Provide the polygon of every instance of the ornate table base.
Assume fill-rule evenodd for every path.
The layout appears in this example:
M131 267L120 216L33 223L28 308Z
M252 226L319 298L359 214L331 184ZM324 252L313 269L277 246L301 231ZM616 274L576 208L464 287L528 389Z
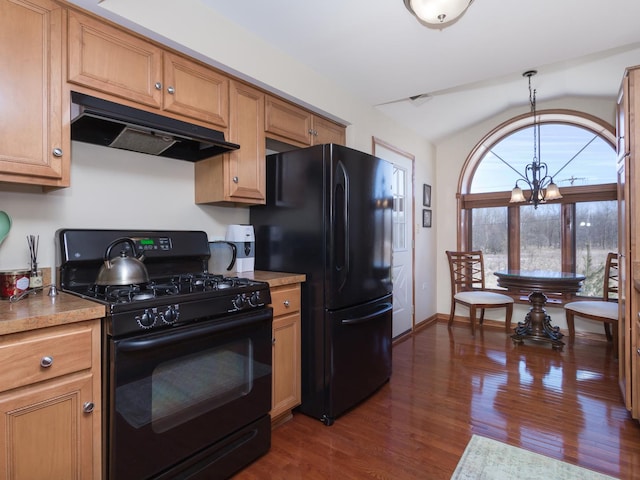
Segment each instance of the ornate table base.
M562 350L564 343L560 340L563 336L558 327L551 326L551 319L544 308L548 297L539 291L535 291L528 296L532 307L525 317L525 322L518 322L518 327L515 328L515 332L511 337L514 343L518 344L522 344L525 339L531 339L551 343L554 350Z

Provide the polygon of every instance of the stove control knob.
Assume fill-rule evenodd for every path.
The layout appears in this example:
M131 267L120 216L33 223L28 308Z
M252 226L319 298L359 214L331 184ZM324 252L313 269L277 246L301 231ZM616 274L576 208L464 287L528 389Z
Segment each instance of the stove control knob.
M246 299L244 295L242 294L238 294L233 301L233 304L235 308L239 310L244 308L246 303Z
M252 293L249 299L249 305L253 307L259 306L261 301L259 291L258 293L257 291Z
M175 305L171 305L167 307L163 315L163 319L164 323L168 324L172 324L173 323L177 320L179 316L179 312L177 310Z
M156 320L156 313L151 309L146 309L142 315L136 317L138 324L143 328L151 328L154 324Z

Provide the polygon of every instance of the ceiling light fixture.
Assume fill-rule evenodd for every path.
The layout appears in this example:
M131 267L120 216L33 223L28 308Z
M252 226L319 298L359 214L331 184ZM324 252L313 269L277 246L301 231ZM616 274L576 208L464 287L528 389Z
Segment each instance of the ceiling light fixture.
M529 92L529 99L533 121L533 135L534 145L532 162L526 166L524 175L518 172L521 178L518 178L512 191L510 203L530 202L536 209L540 203L544 203L548 200L554 200L562 198L558 187L554 182L552 177L547 174L548 167L546 163L540 161L540 124L537 118L536 111L536 90L531 88L531 77L538 73L534 69L523 73L523 76L528 78ZM529 198L526 198L522 190L518 185L519 182L525 182L530 190Z
M404 0L405 7L417 18L419 22L426 26L436 28L442 28L456 21L467 9L474 0Z

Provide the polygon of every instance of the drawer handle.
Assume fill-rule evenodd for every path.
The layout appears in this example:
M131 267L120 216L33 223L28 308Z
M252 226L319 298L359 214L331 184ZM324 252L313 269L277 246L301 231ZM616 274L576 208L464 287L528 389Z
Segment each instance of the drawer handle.
M44 368L50 368L53 363L53 358L49 356L44 356L46 357L42 357L40 362L40 366Z
M83 412L86 413L92 413L94 409L95 406L93 402L85 402L83 405Z
M291 305L290 304L289 300L285 300L283 303L286 308L287 308Z

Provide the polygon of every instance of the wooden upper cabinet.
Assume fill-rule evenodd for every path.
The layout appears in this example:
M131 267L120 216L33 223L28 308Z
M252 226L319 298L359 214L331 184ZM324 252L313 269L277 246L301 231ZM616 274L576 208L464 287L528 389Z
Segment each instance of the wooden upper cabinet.
M345 129L343 126L317 116L314 116L313 121L313 144L321 144L332 143L341 145L345 145L346 140L345 135Z
M69 82L146 106L223 127L227 127L229 110L228 98L229 81L227 77L200 63L167 51L143 39L74 11L69 11Z
M68 117L64 110L66 95L63 90L63 52L64 12L60 5L48 0L0 0L0 83L2 87L0 117L0 181L56 187L69 186L70 146Z
M270 138L301 147L326 143L345 144L345 130L343 126L315 115L304 109L286 101L273 97L267 96L265 110L265 131Z
M306 146L311 145L311 134L312 114L305 110L290 103L271 96L267 96L265 106L265 131L272 137L289 143L292 141L300 146Z
M137 37L105 24L95 19L69 10L68 29L68 50L69 54L68 81L80 85L102 92L114 95L145 105L158 108L162 108L162 49Z
M164 52L164 87L163 106L165 110L221 126L226 127L228 123L229 103L229 78L211 69L180 56Z
M230 81L230 112L228 141L240 144L240 148L224 155L200 161L195 164L195 201L199 204L211 203L252 205L265 203L265 157L266 153L264 125L265 93L242 82Z

